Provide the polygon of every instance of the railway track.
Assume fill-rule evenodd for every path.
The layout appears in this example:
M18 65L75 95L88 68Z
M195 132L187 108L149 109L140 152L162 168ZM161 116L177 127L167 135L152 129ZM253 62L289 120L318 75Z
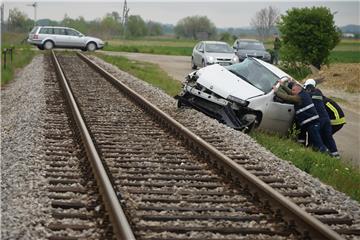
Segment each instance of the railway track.
M74 130L76 139L83 139L81 150L68 150L68 141L61 138L67 137L68 129L63 133L60 126L64 121L64 113L54 102L59 102L64 105L63 100L53 100L54 110L60 120L54 121L54 126L49 125L50 131L59 128L49 142L55 156L48 155L56 159L58 150L78 159L88 166L92 165L92 171L96 177L96 183L104 197L94 193L94 180L87 182L73 198L53 206L74 211L71 215L61 214L52 214L63 219L73 219L68 221L77 226L74 231L94 228L96 233L92 238L112 238L110 231L114 230L115 236L120 239L213 239L297 239L310 237L314 239L336 239L351 238L359 234L359 230L352 227L353 219L341 215L334 209L321 208L321 203L314 202L310 193L299 191L296 185L287 183L282 179L275 178L250 158L226 145L218 137L202 131L199 137L149 103L108 74L91 63L89 59L81 55L87 64L75 56L63 55L53 62L59 67L57 76L67 78L62 85L73 92L64 94L72 99L79 107L69 107L78 117L71 117L72 126L83 125L89 130ZM79 207L64 202L76 202L77 197L81 199L83 194L94 195L87 207ZM59 180L51 182L59 188L63 184L78 184L77 180L65 180L62 176L52 173L48 176ZM50 226L52 231L59 231L59 235L53 235L53 240L72 236L62 235L64 227L72 227L58 221L58 227ZM80 224L76 223L76 216L88 216ZM104 183L98 172L107 175ZM66 162L62 165L76 165L75 161ZM61 192L54 200L69 194ZM77 213L76 208L90 212ZM89 169L81 174L89 177ZM59 139L64 145L55 145ZM101 171L97 170L95 165L100 165ZM65 173L75 179L74 174ZM303 208L298 207L295 203L301 204ZM331 225L331 229L323 223Z

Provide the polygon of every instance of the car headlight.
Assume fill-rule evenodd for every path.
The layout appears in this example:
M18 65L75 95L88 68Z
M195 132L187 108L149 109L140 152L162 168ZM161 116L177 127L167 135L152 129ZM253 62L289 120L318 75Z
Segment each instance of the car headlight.
M231 101L235 102L244 107L248 106L249 102L245 100L243 100L234 96L230 95L226 98L230 101Z
M209 63L213 63L214 61L214 57L212 56L208 56L207 59L208 64Z
M239 62L239 58L236 56L234 56L232 60L234 62Z

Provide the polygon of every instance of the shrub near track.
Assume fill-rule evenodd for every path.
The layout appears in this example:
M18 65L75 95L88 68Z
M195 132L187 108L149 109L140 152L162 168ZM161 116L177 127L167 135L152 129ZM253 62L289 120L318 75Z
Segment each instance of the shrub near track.
M1 87L7 83L12 80L17 69L21 68L25 66L31 62L36 53L35 51L31 50L31 46L25 43L21 44L21 41L24 40L24 34L8 33L3 34L3 44L1 50ZM10 47L14 48L13 52L13 56L12 63L10 61L10 57L11 56L7 55L6 68L4 68L3 54L3 50Z
M360 186L360 171L351 167L349 165L327 155L314 151L309 148L305 148L290 139L256 130L250 134L260 144L269 150L278 157L290 162L300 169L319 179L323 182L345 193L354 199L360 202L360 190L358 186ZM162 71L158 65L130 60L124 57L114 56L107 56L100 54L96 54L102 59L139 78L161 89L171 96L178 94L181 90L181 86L180 82L170 77L166 72Z

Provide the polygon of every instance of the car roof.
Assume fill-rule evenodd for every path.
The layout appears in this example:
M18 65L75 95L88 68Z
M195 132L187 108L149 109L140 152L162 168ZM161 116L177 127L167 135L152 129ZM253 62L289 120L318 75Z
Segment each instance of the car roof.
M57 26L35 26L37 27L50 28L64 28L73 29L69 27Z
M241 41L252 42L261 42L259 40L255 39L237 39L237 41Z
M228 44L226 42L218 41L203 41L203 43L208 44Z

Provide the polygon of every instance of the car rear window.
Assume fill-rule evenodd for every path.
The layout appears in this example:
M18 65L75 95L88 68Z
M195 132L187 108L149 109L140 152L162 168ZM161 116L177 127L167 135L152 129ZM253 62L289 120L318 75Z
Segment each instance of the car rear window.
M37 30L39 27L35 27L31 30L30 34L35 34Z
M41 28L39 32L39 33L44 34L53 34L53 28Z
M66 33L65 29L61 28L54 28L54 34L61 35L66 35Z

